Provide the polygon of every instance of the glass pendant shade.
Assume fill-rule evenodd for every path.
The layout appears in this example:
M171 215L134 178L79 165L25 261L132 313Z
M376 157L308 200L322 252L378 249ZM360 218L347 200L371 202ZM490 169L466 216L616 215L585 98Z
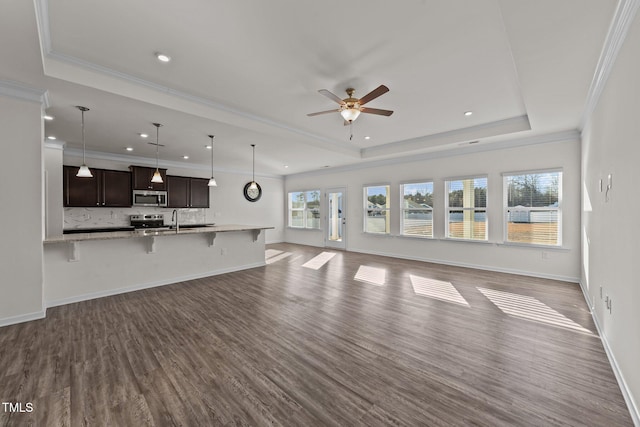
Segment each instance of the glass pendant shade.
M253 190L257 190L257 183L254 181L252 181L249 187L249 189Z
M152 177L151 182L154 183L163 183L163 180L158 168L157 168Z
M157 130L156 145L156 169L152 177L151 182L154 183L163 183L163 180L161 175L159 171L159 145L160 147L159 140L159 128L163 125L159 123L153 123Z
M84 163L79 169L76 175L76 177L86 178L90 178L93 177L93 176L89 168Z
M214 177L212 176L209 181L208 184L209 187L217 187L217 183Z
M89 178L93 177L92 173L86 164L85 156L86 148L85 138L84 123L84 112L89 110L89 108L81 106L76 106L81 112L81 118L82 116L81 123L82 134L83 152L83 163L77 172L76 177L85 178Z
M340 111L340 113L344 119L345 120L349 122L351 122L355 120L360 114L360 110L355 108L345 108Z

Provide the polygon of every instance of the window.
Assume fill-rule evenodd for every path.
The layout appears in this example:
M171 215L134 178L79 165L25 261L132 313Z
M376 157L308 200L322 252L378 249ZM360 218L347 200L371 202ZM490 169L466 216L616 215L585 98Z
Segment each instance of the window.
M407 236L433 237L433 182L408 183L400 186L402 196L401 205L401 234Z
M389 185L383 185L379 186L364 186L364 210L365 214L364 223L364 231L368 233L385 234L390 234L389 198L390 189Z
M488 241L487 226L487 177L472 177L469 178L446 181L447 200L447 237L457 239Z
M561 193L562 171L542 171L534 172L507 174L503 174L505 221L505 241L519 243L539 245L561 245Z
M289 227L297 228L320 229L320 190L310 190L312 191L290 192L289 195Z

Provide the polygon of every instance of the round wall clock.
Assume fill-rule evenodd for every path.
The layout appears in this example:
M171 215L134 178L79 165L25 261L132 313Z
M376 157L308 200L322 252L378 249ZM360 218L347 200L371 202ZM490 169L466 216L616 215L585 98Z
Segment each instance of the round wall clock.
M251 202L255 202L260 199L262 194L262 190L260 186L257 182L252 181L247 183L244 187L243 192L244 196L247 200ZM254 188L252 188L252 184L256 184Z

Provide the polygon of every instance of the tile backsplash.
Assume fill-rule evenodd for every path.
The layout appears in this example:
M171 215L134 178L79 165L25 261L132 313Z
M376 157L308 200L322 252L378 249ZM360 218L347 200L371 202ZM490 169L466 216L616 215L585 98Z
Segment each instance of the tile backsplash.
M143 214L164 214L164 221L165 225L171 225L171 221L173 209L169 208L152 208L139 207L137 208L64 208L64 229L100 228L101 227L121 227L130 225L130 215ZM207 209L203 208L186 208L178 210L180 224L200 224L207 223Z

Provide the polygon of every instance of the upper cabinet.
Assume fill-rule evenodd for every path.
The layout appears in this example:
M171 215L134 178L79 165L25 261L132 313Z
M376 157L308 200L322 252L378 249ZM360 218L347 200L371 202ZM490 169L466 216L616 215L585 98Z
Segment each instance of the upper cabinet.
M210 203L209 194L208 179L186 177L174 176L167 176L168 203L168 207L179 208L208 208Z
M137 166L130 166L131 173L132 189L137 190L148 190L167 191L167 182L166 169L159 169L163 182L164 183L152 183L151 180L156 169L147 167Z
M93 178L79 178L75 176L79 167L67 166L63 166L63 205L66 207L130 207L132 194L131 185L131 173L124 171L105 170L92 168Z

